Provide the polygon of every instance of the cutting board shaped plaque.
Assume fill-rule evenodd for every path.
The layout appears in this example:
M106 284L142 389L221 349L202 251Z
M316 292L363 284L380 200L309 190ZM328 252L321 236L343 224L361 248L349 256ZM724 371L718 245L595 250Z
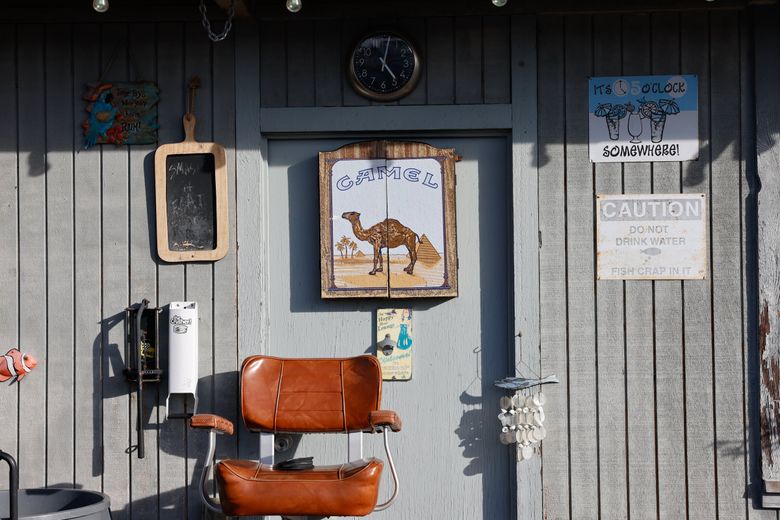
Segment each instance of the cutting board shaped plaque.
M224 257L228 251L227 190L226 154L223 146L210 142L197 142L194 138L195 116L187 113L184 117L185 138L184 142L161 145L155 153L155 174L158 254L162 260L169 262L200 261L215 261Z

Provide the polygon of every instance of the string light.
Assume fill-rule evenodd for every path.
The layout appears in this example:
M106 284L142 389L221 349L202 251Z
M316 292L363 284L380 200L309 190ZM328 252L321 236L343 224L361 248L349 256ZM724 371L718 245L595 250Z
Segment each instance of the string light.
M99 13L103 13L107 12L109 8L109 4L108 0L93 0L92 5L93 9L97 12Z

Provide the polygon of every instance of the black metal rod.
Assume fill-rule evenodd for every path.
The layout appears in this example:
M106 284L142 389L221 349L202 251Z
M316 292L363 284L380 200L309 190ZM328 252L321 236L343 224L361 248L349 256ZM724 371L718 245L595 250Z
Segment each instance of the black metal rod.
M141 323L143 313L150 303L147 299L143 299L139 306L138 312L136 318L136 337L137 381L138 385L137 404L137 412L138 416L137 420L138 440L138 457L142 460L145 456L143 422L143 389L142 344Z
M10 520L18 520L18 498L19 484L18 467L14 458L9 454L1 450L0 451L0 459L4 460L9 466L9 482L10 486L9 491L9 506Z

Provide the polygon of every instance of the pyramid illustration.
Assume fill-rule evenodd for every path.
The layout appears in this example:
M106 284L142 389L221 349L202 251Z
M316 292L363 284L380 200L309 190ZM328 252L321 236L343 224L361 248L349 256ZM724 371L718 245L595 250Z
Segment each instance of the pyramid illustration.
M365 257L365 254L361 251L359 249L355 255L355 257Z
M417 255L418 261L429 267L436 265L441 259L441 255L437 252L435 248L431 243L427 236L424 233L420 239L420 242L417 248Z

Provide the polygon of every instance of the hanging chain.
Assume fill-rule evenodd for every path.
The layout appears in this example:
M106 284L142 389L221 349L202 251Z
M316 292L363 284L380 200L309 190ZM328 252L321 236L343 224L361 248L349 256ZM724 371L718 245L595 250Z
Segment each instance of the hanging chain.
M232 27L232 22L235 12L235 0L231 0L228 10L228 17L224 24L223 31L219 34L214 33L211 27L211 23L208 18L207 11L204 0L200 0L199 9L202 16L202 24L207 33L210 40L215 43L224 40L228 35Z

